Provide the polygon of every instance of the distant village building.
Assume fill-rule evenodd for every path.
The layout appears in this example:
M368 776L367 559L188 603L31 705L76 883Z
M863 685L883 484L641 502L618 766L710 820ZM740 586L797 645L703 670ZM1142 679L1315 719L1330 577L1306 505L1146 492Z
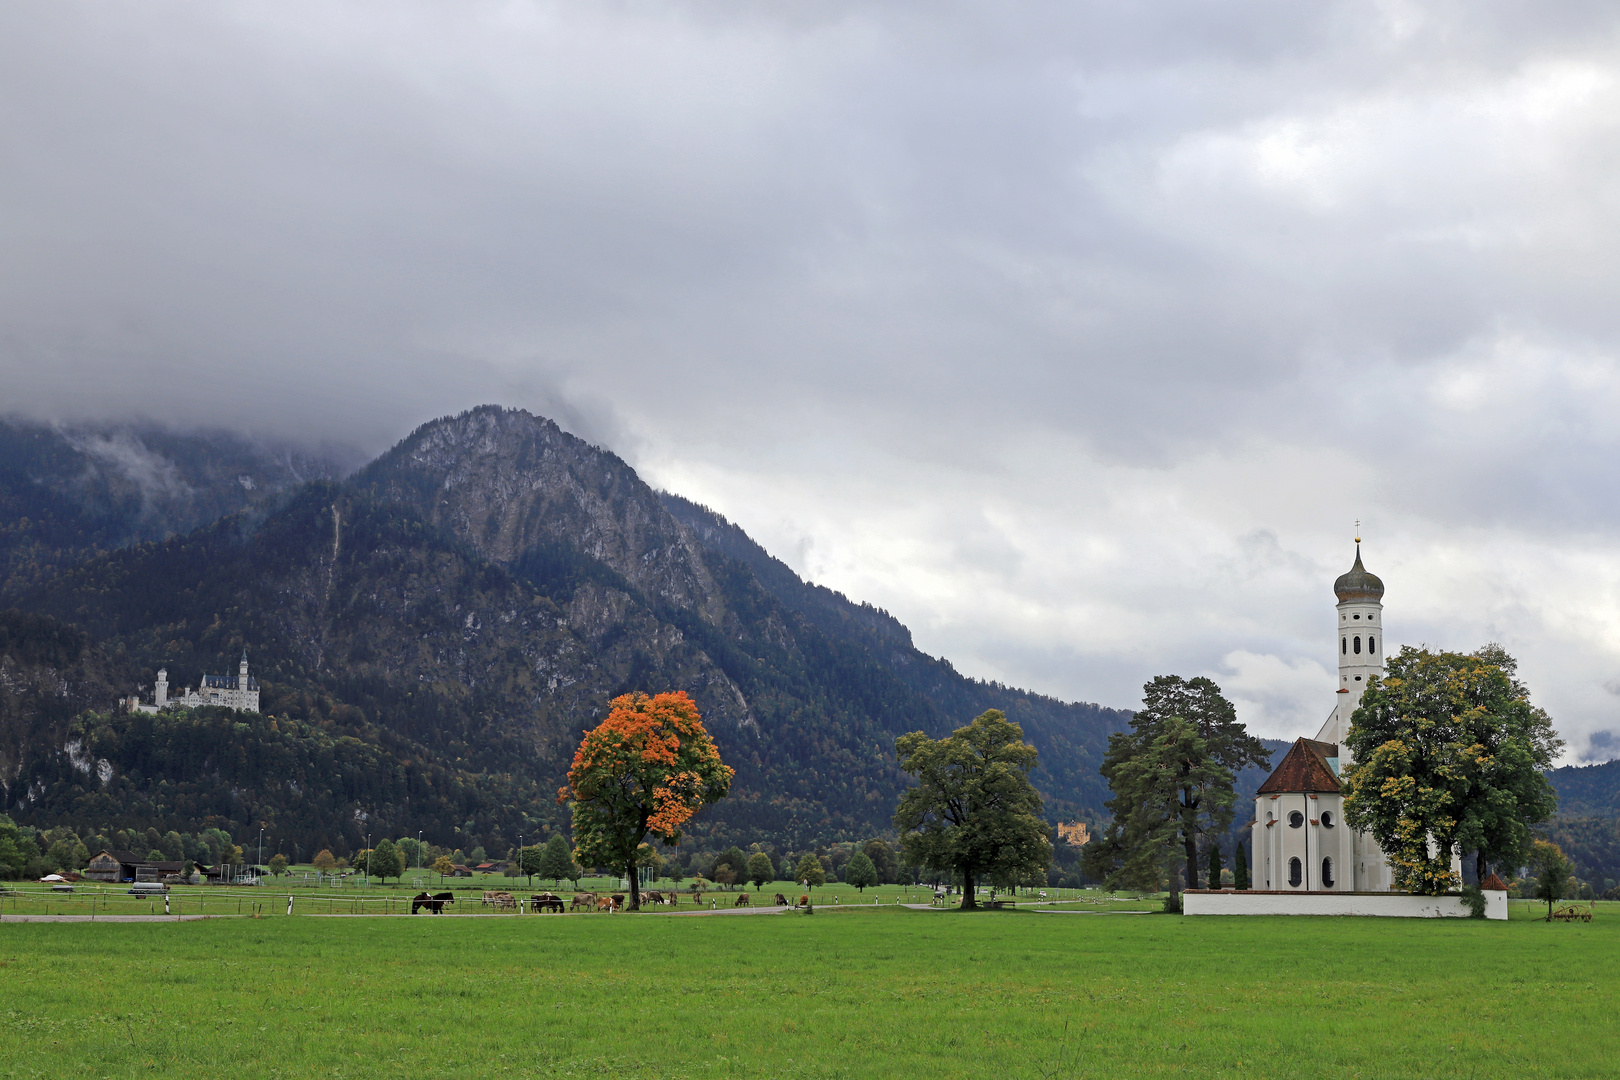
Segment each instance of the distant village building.
M166 668L160 668L157 674L153 704L142 703L136 695L127 699L126 704L130 711L156 713L167 708L195 708L205 706L216 706L254 713L259 713L259 684L250 676L247 656L244 650L237 676L204 674L201 686L195 690L188 686L176 696L170 697Z

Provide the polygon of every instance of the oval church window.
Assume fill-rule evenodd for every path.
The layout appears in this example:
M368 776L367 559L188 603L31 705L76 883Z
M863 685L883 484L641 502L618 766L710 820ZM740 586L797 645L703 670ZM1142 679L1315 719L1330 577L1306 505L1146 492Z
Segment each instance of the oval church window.
M1369 635L1368 640L1368 652L1371 653L1375 651L1375 638Z
M1353 640L1353 652L1359 655L1362 651L1361 637L1357 636Z
M1304 815L1298 810L1289 812L1288 819L1288 823L1291 828L1301 828L1304 822Z
M1291 887L1299 887L1302 883L1302 861L1297 857L1290 858L1288 866L1289 872L1288 882Z
M1333 870L1331 858L1324 858L1322 862L1322 868L1321 882L1324 888L1331 888L1334 884Z
M1348 654L1348 638L1341 638L1341 654Z
M1335 824L1333 813L1332 811L1323 811L1320 815L1320 822L1322 827L1327 828L1333 828Z

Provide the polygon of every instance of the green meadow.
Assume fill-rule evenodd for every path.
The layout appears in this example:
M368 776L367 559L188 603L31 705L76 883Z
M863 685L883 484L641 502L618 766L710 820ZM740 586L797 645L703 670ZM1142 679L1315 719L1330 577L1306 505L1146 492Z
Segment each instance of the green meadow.
M224 918L193 922L0 923L0 1077L190 1075L276 1077L1141 1077L1586 1077L1614 1075L1620 1056L1616 963L1620 958L1620 905L1601 905L1592 924L1546 924L1516 903L1513 922L1323 919L1211 919L1090 913L915 911L899 907L756 916L589 915L486 918Z

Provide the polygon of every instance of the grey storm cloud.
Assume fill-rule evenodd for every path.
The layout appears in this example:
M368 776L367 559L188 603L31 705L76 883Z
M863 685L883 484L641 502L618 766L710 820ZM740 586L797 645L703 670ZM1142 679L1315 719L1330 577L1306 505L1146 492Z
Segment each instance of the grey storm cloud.
M64 419L128 416L381 448L421 420L488 400L529 407L621 452L654 480L715 505L812 576L892 609L965 671L1126 706L1147 677L1167 669L1215 674L1266 734L1312 733L1331 703L1331 579L1347 565L1352 520L1363 518L1397 638L1457 649L1501 639L1575 747L1613 726L1612 674L1620 660L1620 498L1614 465L1620 412L1620 199L1620 11L1600 3L700 3L52 3L0 10L0 384L8 410Z

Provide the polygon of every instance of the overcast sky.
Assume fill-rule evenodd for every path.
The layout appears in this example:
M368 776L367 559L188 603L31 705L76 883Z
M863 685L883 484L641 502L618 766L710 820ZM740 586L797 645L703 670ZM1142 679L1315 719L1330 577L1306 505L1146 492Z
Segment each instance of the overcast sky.
M1568 761L1620 757L1620 6L1581 2L917 3L70 3L0 6L0 409L53 418L149 417L384 448L423 420L488 401L529 408L619 452L653 482L714 506L808 577L887 608L965 673L1128 708L1154 673L1211 674L1262 735L1313 735L1334 702L1334 577L1348 567L1358 517L1368 566L1385 579L1389 641L1463 650L1500 640L1569 742Z

